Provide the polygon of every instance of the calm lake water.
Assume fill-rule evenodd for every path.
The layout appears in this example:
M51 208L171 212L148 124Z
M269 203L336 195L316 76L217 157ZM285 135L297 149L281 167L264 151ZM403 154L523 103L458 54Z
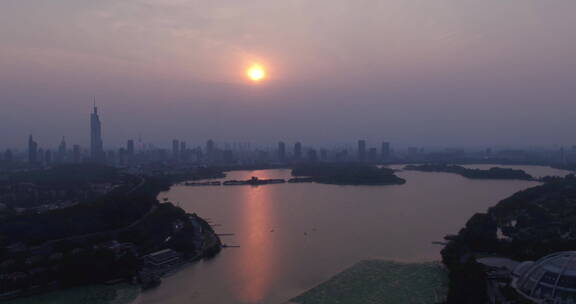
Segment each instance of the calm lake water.
M442 241L443 235L456 233L475 212L482 212L502 199L518 191L537 185L535 181L469 180L455 174L406 171L397 173L408 182L399 186L341 186L314 184L286 184L257 186L232 186L196 187L176 186L159 196L178 204L189 212L194 212L216 224L215 229L218 233L234 233L235 235L222 237L224 243L241 247L224 249L215 259L194 264L165 279L159 288L142 293L136 303L146 304L159 303L179 304L183 303L222 304L247 303L283 303L326 280L348 267L364 259L381 258L400 261L432 261L440 259L441 246L433 245L432 241ZM261 178L290 178L290 170L231 171L226 179L247 179L253 176ZM569 172L543 167L520 167L534 175L563 175Z

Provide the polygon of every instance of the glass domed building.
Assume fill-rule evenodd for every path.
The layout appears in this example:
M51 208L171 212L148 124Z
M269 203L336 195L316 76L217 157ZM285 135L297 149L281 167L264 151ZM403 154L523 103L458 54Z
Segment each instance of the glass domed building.
M535 262L525 262L521 263L514 269L512 285L522 296L536 303L572 304L576 304L576 251L569 251L567 252L559 252L546 256Z

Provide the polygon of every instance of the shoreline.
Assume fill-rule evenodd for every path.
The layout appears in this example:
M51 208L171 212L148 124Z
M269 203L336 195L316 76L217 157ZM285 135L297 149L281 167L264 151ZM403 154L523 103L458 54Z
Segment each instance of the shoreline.
M98 231L87 234L71 235L55 240L47 240L41 245L49 249L64 242L81 241L89 242L84 252L90 252L98 250L111 250L117 258L123 253L134 255L133 261L139 260L139 266L120 276L116 277L111 272L106 280L95 280L77 285L69 285L59 277L54 277L50 284L27 287L7 292L2 295L2 300L11 303L17 303L29 301L33 303L37 299L84 288L88 290L127 284L141 290L146 290L147 283L154 282L151 286L157 286L162 276L168 272L177 271L181 268L202 259L208 259L219 253L222 248L221 240L206 220L195 214L191 214L169 202L161 202L159 196L176 184L173 180L159 180L145 188L146 179L142 178L141 182L116 203L122 204L125 200L147 200L151 205L151 209L140 218L126 226L120 227L110 230ZM149 255L160 250L169 250L175 253L177 258L176 262L161 263L156 266L149 263ZM134 238L132 242L125 239L127 233L144 235L143 239ZM156 241L159 235L163 241L167 234L171 240L169 244ZM106 240L93 241L97 237L105 237ZM65 259L72 255L68 253L63 253ZM84 263L92 263L88 258ZM61 263L62 258L56 262Z

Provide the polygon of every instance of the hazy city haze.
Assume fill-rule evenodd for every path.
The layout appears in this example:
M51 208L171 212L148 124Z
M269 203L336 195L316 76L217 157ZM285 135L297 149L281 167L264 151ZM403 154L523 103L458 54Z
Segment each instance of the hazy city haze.
M104 146L114 146L141 134L145 141L167 146L172 137L196 142L211 138L223 140L339 142L361 138L398 143L478 145L572 144L574 140L576 101L576 40L574 36L576 2L556 0L382 0L252 1L120 0L2 0L0 5L0 136L7 147L23 147L31 131L42 145L56 145L63 135L69 142L87 145L92 98L96 96L103 125ZM247 81L243 71L255 61L266 66L269 77L257 85Z

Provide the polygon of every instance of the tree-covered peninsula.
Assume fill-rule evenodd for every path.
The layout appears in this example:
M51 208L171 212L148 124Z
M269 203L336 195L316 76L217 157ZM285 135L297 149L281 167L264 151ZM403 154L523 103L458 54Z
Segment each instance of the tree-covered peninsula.
M405 180L395 175L394 170L387 168L382 168L371 165L347 163L343 164L315 164L302 164L295 166L292 170L292 175L296 177L307 177L309 181L326 184L345 185L386 185L405 184Z
M440 164L425 164L421 165L406 165L403 170L429 172L437 172L454 173L470 179L505 179L528 180L533 180L534 178L523 170L507 168L494 167L486 170L480 169L472 169L463 167L458 165Z

